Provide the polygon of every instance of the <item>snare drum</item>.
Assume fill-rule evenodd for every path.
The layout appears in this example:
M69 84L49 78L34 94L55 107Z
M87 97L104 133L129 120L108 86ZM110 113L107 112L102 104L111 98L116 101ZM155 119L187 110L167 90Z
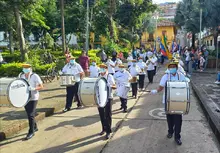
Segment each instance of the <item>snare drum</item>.
M108 97L108 92L107 81L106 79L101 77L102 78L84 78L80 83L78 91L78 94L80 102L85 106L89 106L88 107L92 106L105 107L106 103L107 105Z
M60 85L63 86L73 86L74 85L76 81L75 82L75 77L72 75L64 75L60 76Z
M190 107L190 90L188 82L174 82L168 81L166 85L165 92L165 110L167 114L188 114Z
M5 80L5 84L4 86L7 86L7 88L6 95L2 97L5 97L7 94L7 101L6 98L1 99L1 106L8 106L19 107L17 108L23 107L29 102L31 95L31 93L28 88L29 88L29 83L24 79L18 78L20 79L15 79L11 80L9 84L7 85L6 84L7 84ZM5 95L5 87L3 91Z
M123 84L118 83L117 85L117 89L116 92L117 96L121 97L122 98L127 99L128 97L128 93L130 89L130 86Z

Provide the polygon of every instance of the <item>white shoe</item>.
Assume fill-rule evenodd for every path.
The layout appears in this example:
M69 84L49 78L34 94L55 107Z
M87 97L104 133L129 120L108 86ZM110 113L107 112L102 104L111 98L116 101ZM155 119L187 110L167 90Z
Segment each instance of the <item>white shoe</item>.
M220 84L220 81L216 81L215 84Z

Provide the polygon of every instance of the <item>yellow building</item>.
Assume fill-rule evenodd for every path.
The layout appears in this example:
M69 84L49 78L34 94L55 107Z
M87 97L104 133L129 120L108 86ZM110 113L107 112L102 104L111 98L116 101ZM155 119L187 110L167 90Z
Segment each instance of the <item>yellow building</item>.
M143 33L141 40L141 45L145 47L146 48L151 48L153 45L157 37L162 38L162 35L164 32L167 37L167 42L168 48L172 43L172 42L174 39L176 34L176 30L175 23L171 21L167 20L162 20L158 22L156 31L152 34L150 34L146 32ZM137 43L136 47L139 47ZM156 45L159 46L159 44Z

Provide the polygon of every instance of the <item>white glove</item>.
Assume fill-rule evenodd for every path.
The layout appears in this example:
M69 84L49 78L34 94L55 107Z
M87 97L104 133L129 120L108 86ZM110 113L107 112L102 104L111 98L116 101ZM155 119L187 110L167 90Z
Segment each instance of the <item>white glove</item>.
M35 91L36 89L36 88L29 86L28 90L29 88L29 91Z
M151 90L151 94L157 94L159 92L156 90Z
M60 76L61 75L64 73L61 71L58 72Z

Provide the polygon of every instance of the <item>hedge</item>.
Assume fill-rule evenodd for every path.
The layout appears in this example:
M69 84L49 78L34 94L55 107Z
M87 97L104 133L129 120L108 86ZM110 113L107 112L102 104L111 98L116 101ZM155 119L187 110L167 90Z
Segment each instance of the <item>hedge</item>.
M27 54L29 54L29 62L31 63L33 67L33 71L40 75L46 75L47 70L51 67L56 65L58 69L58 70L62 69L65 64L65 57L61 51L41 50L34 50L36 51L31 51ZM0 77L16 77L22 70L20 59L20 52L18 51L16 51L12 54L11 55L9 51L6 51L2 53L4 60L9 64L2 64L0 67ZM57 59L57 63L47 64L42 64L41 59L41 55L45 53L46 51L49 52ZM94 60L99 64L101 63L101 61L99 57L97 57L98 50L90 50L88 54L90 59L90 63L93 59ZM71 51L72 55L76 57L76 61L78 61L78 57L81 55L82 51L78 50L73 50Z
M9 63L7 64L2 64L0 67L0 77L17 77L19 74L20 73L22 72L22 63ZM53 62L53 64L37 65L34 67L33 66L33 71L40 75L46 75L47 70L56 64L54 64Z

